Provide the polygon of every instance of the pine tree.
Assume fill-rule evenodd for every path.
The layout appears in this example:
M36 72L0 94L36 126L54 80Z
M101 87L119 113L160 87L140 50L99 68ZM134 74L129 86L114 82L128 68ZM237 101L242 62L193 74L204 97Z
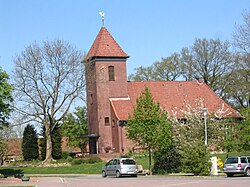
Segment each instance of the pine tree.
M52 138L52 155L54 159L61 159L62 157L62 137L61 128L57 126L56 126L54 130L53 129Z
M126 127L128 138L134 141L139 145L147 150L149 155L149 169L151 174L152 162L152 155L156 150L160 150L165 149L170 145L171 141L172 132L171 131L171 124L167 117L166 112L160 108L160 103L155 103L151 94L149 88L146 87L139 98L137 98L136 107L135 107L133 115L129 115L128 123Z
M23 134L22 149L23 156L24 160L34 160L39 158L38 143L37 133L33 126L28 124L25 129Z

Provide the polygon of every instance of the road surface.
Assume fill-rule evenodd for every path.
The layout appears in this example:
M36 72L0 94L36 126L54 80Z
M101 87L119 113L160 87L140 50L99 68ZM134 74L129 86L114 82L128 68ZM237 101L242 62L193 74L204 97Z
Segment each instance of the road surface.
M234 177L228 178L224 176L214 177L204 177L182 176L139 176L136 178L132 178L128 177L120 178L111 177L103 178L99 175L89 175L87 176L79 176L75 177L73 176L65 177L67 176L61 177L31 177L31 180L28 182L22 182L20 179L10 180L9 181L0 179L0 186L23 186L46 187L106 187L118 187L116 186L123 187L236 187L234 186L241 187L250 187L250 177Z

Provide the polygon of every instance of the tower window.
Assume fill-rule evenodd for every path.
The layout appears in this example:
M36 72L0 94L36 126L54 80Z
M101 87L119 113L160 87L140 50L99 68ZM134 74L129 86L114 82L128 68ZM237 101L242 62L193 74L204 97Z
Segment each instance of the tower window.
M93 102L93 94L91 92L90 97L90 103L92 106Z
M105 126L109 126L110 125L109 118L110 117L105 117L104 121L105 119Z
M110 66L108 67L109 73L109 81L114 81L115 79L114 66Z

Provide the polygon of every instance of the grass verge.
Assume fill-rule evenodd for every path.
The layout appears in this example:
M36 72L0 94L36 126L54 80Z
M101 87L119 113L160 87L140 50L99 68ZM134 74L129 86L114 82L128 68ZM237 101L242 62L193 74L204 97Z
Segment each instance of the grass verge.
M66 166L50 167L44 167L38 166L37 167L38 163L37 161L33 166L28 166L22 167L18 166L0 167L0 173L4 174L6 176L13 176L17 174L101 174L101 169L105 162L89 163L84 163L77 165ZM139 157L134 156L135 159L138 165L142 165L144 169L148 169L148 157L145 156ZM59 161L60 164L63 161Z

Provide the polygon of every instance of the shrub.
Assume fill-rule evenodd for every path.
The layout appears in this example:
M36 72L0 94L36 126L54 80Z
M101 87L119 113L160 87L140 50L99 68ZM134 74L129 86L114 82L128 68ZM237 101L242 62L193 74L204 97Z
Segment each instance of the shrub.
M82 162L83 159L73 159L71 163L73 165L79 165L83 163L83 160Z
M134 155L131 153L126 153L128 154L123 154L119 156L122 158L130 158Z
M172 145L170 145L167 149L156 151L154 154L154 164L153 173L158 174L172 173L176 173L179 172L181 167L180 154L178 153L177 152L176 148Z
M86 159L86 163L92 164L100 162L102 162L102 160L98 157L91 157L93 158L88 158Z
M210 175L211 164L210 160L210 156L206 146L202 143L204 142L197 141L193 141L193 142L182 146L180 153L181 155L181 163L183 171L183 172L192 173L195 175Z
M69 152L65 151L63 151L62 154L62 159L67 159L69 156Z
M74 159L73 158L69 156L68 159L67 157L68 162L72 162Z
M102 162L102 160L98 157L91 157L93 158L88 158L74 159L71 161L72 166L73 165L88 164L92 164L100 162Z

